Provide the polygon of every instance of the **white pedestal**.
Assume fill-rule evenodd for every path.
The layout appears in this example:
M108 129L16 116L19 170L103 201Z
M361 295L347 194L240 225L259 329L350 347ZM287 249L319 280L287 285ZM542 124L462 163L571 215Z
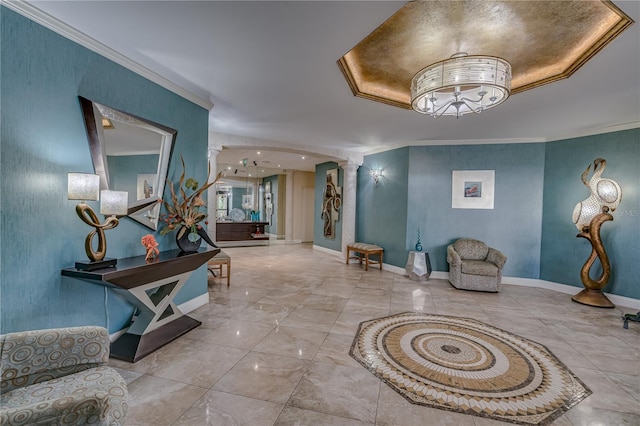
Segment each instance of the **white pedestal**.
M410 251L409 256L405 269L408 274L410 279L416 281L424 281L428 280L432 270L428 253L424 252Z

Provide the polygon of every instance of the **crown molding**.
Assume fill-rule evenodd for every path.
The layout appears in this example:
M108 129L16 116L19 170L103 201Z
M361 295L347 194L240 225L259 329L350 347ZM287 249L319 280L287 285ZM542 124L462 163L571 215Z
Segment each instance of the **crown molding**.
M530 138L492 139L445 140L433 140L411 141L410 142L381 146L363 153L364 157L396 149L413 146L432 146L455 145L480 145L503 144L538 143L547 143L576 138L616 132L638 128L640 128L640 121L632 122L581 130L577 130L573 132L550 137Z
M503 144L539 143L543 143L547 141L545 138L511 138L507 139L474 139L452 140L421 140L382 146L369 150L363 153L366 156L401 148L415 146L432 146L455 145L480 145Z
M546 142L550 142L589 136L615 132L633 129L640 128L640 121L633 122L611 125L605 126L583 130L577 130L573 132L561 135L557 135L552 137L547 138Z
M0 0L0 5L4 6L74 42L114 62L139 75L180 96L207 110L211 110L214 105L210 100L202 98L149 69L121 54L83 33L46 13L32 5L22 0Z

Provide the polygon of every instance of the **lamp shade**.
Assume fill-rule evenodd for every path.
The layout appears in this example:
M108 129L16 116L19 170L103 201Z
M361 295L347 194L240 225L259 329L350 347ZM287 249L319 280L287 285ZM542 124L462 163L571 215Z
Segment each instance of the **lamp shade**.
M95 201L99 199L99 185L100 183L98 174L76 173L68 173L68 200L88 200Z
M122 191L103 190L100 192L101 198L100 209L100 213L104 215L126 215L128 211L128 192Z

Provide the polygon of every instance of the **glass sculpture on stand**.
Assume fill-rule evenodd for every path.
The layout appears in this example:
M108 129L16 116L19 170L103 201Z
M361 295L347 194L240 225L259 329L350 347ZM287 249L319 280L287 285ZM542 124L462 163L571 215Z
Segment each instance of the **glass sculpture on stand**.
M601 177L606 165L606 160L598 157L594 162L594 174L588 182L587 181L591 166L589 165L580 178L590 191L590 196L575 206L572 217L574 223L580 232L577 237L586 238L591 243L592 249L590 256L582 267L580 276L585 289L572 297L573 301L583 304L596 307L611 308L615 306L602 292L611 275L611 266L600 236L600 229L603 223L614 220L611 214L618 206L622 197L622 192L618 183L613 180ZM590 277L590 270L597 258L602 266L602 272L599 278L595 280Z

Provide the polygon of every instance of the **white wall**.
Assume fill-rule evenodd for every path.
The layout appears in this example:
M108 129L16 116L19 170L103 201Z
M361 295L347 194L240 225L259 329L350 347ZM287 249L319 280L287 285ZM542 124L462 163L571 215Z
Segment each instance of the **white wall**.
M294 173L293 186L293 224L287 224L287 226L293 225L293 241L297 243L302 242L313 242L314 231L313 227L314 223L314 204L315 182L315 173L309 172L297 171Z

